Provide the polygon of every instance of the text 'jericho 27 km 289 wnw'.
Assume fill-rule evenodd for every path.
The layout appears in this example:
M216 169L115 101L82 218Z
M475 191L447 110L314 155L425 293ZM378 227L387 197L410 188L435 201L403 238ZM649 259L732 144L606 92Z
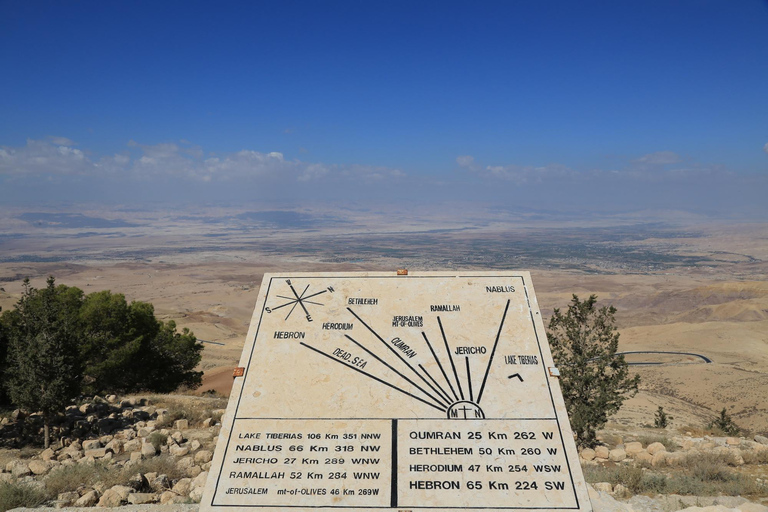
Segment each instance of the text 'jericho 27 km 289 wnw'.
M352 273L265 274L240 363L244 375L236 378L201 505L201 511L376 510L495 510L592 511L532 284L528 272Z

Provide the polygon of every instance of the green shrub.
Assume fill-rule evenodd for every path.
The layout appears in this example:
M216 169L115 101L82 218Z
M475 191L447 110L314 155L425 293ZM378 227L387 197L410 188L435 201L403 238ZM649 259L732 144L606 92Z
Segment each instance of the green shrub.
M719 416L709 423L708 428L716 429L727 435L738 435L741 430L740 428L727 413L725 406L720 413Z

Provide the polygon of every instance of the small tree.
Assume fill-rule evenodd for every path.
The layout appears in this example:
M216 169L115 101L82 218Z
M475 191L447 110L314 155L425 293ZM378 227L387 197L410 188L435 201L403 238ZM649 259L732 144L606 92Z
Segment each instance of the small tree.
M49 277L46 289L38 290L31 287L27 278L24 282L24 291L10 320L9 345L6 380L11 400L18 407L34 412L41 412L44 420L44 447L49 448L51 420L79 393L81 380L77 336L77 310L82 299L82 293L79 289L62 286L56 287L54 277Z
M666 428L671 420L675 419L674 418L666 414L662 406L659 406L655 414L654 423L654 428Z
M713 428L721 430L725 435L737 435L741 430L731 417L727 412L725 406L721 411L718 417L713 420L708 426L708 428Z
M622 403L637 392L640 375L629 376L628 366L623 356L617 354L619 336L614 317L616 310L613 306L596 308L597 297L593 295L583 302L575 294L565 313L556 308L548 326L547 334L554 360L560 370L560 385L578 446L591 447L597 445L596 430L606 424L608 416L618 411Z

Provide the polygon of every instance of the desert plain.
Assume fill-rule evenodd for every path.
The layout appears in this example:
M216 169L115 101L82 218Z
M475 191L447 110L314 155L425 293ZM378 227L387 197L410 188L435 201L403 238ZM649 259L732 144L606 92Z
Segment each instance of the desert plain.
M739 426L753 433L768 433L768 223L738 219L715 219L679 212L651 212L581 216L549 212L503 210L475 205L403 209L371 204L340 207L191 206L183 209L105 207L100 205L5 207L0 212L0 306L11 309L22 293L24 278L29 277L33 286L42 287L50 274L58 283L81 288L86 293L107 289L131 299L153 303L158 317L191 329L205 345L201 367L206 376L198 394L210 390L228 394L264 273L300 271L489 270L530 270L545 323L555 307L565 308L574 293L582 298L596 293L601 304L616 306L621 352L678 352L686 354L626 354L632 371L641 375L640 392L613 417L609 426L620 429L652 424L654 412L661 405L679 429L703 428L724 407Z

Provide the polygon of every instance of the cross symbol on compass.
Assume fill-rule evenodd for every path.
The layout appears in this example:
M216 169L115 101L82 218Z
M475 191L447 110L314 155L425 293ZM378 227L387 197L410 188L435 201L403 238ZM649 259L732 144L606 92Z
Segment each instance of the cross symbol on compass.
M285 319L287 320L296 308L297 305L301 306L306 316L307 322L312 322L313 320L306 306L308 304L322 306L325 304L309 300L307 300L327 292L333 293L334 289L330 286L323 290L309 295L305 295L307 292L310 285L308 283L300 295L298 294L290 279L287 279L286 282L295 297L292 297L280 295L275 295L278 297L289 301L273 308L265 307L266 313L271 313L276 310L284 307L291 306L291 307Z

